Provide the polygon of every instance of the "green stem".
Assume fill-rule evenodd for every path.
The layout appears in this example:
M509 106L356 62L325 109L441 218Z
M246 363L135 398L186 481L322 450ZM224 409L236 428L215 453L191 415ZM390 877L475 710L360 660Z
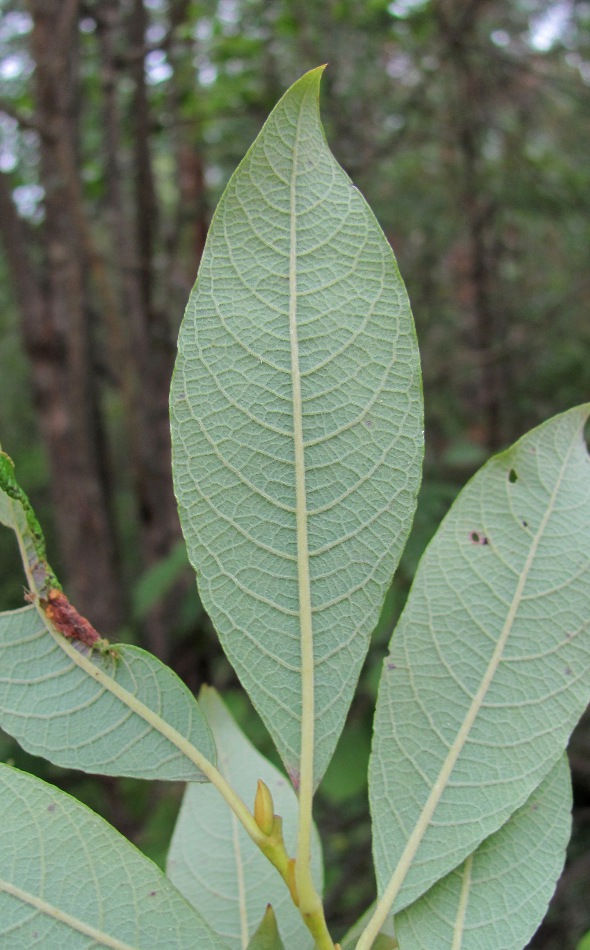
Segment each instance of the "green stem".
M303 916L304 922L310 931L315 941L315 950L334 950L334 944L329 933L325 919L323 907L320 900L317 912L311 915Z

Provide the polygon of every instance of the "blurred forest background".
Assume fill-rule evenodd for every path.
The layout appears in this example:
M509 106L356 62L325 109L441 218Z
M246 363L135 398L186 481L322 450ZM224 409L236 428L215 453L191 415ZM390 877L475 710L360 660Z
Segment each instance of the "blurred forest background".
M167 397L180 319L198 267L210 217L226 181L283 91L306 70L326 61L322 108L330 148L366 196L393 245L412 300L423 360L427 449L425 479L413 534L384 611L339 750L320 791L317 814L326 849L328 910L338 936L373 897L365 775L379 666L422 550L462 484L489 455L547 417L590 398L590 159L590 3L583 0L181 0L0 0L0 438L47 531L50 559L73 603L106 635L139 643L170 663L195 692L205 680L223 689L244 728L272 758L269 740L241 692L201 607L181 541L170 477ZM66 788L103 814L161 864L181 793L180 787L88 778L33 759L0 735L0 754ZM576 818L567 868L546 922L530 946L547 950L574 950L590 922L590 721L580 726L571 745ZM23 578L14 541L8 531L0 533L0 606L22 605Z

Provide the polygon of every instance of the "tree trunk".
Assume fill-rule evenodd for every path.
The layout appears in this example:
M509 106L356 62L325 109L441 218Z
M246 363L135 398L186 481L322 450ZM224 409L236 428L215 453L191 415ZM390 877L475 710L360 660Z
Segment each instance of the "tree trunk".
M29 6L33 19L31 50L35 65L34 92L37 124L42 130L40 142L40 178L44 191L44 224L45 278L33 293L22 288L19 273L14 271L17 293L22 307L25 346L30 358L41 433L48 454L57 533L71 599L82 613L87 614L102 633L113 634L122 623L122 600L115 539L107 489L107 476L92 359L92 345L86 276L85 243L80 224L81 196L79 192L77 160L77 50L78 4L75 0L31 0Z
M102 0L96 7L98 37L101 61L105 170L112 253L111 258L113 279L125 318L122 322L123 371L120 376L130 463L143 566L150 566L166 556L181 535L171 476L168 396L174 356L174 342L164 306L158 306L154 254L158 245L159 211L150 153L151 117L145 74L146 35L147 17L142 0L134 0L129 11L123 10L116 0ZM144 645L164 660L168 656L167 637L177 604L165 602L151 611L142 627L141 635ZM129 114L123 112L117 90L118 71L126 71L133 84ZM133 177L125 182L125 145L130 136L133 146Z
M35 116L27 124L40 130L40 180L45 192L41 253L46 270L41 280L32 270L22 224L16 216L8 184L4 192L22 236L21 276L15 275L40 416L41 433L48 450L59 543L73 601L106 634L122 623L122 586L117 564L117 547L111 517L96 374L93 365L93 312L100 314L101 336L106 342L109 374L121 391L127 457L133 489L133 505L125 515L138 526L139 568L153 565L168 554L181 535L171 477L168 396L175 350L174 329L170 324L170 291L182 268L178 261L187 247L178 233L172 237L172 274L160 265L166 248L150 152L153 129L145 70L147 15L143 0L98 0L86 14L95 17L101 72L100 127L108 224L100 239L106 238L106 261L85 209L78 152L79 121L78 0L28 0L33 23L31 50L35 64L34 85ZM194 278L206 231L202 202L203 174L198 151L180 140L175 150L181 182L179 229L186 236L188 206L196 211L194 271L189 284ZM178 597L153 609L140 631L144 645L164 659L167 654L167 633L174 619ZM187 3L169 6L169 44ZM125 157L130 145L133 161L129 167ZM96 101L87 101L86 108L97 109ZM119 79L128 80L124 92Z
M487 191L482 170L482 154L490 107L490 93L488 79L476 54L478 23L490 1L462 3L457 0L439 0L436 9L442 44L443 57L450 77L449 100L449 128L453 141L458 173L458 201L465 230L466 270L467 293L462 296L467 300L472 317L472 349L477 371L475 402L481 414L486 446L492 452L502 444L501 393L499 362L500 345L498 316L493 301L498 262L494 237L496 212L495 206Z

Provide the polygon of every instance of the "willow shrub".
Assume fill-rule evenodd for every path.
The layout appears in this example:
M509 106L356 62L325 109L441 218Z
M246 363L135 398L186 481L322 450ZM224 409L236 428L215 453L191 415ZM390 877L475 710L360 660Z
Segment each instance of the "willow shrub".
M419 356L409 303L391 250L367 204L328 150L317 109L321 68L304 75L282 98L227 186L213 219L198 278L183 322L171 395L174 477L184 534L201 596L236 671L277 746L287 775L266 761L242 735L215 690L205 689L197 701L171 670L140 648L106 642L68 601L47 562L41 530L7 455L0 456L0 520L17 533L29 590L25 607L0 615L0 722L26 749L62 766L103 774L187 782L186 793L170 847L166 875L88 809L44 782L4 765L0 767L0 933L6 950L63 947L335 950L322 907L322 849L312 818L313 797L337 744L378 615L411 526L421 474L423 431ZM589 404L556 416L489 461L462 491L424 555L381 673L369 774L377 900L342 943L343 950L399 947L404 950L519 950L541 921L565 859L571 794L564 748L590 694L590 467L584 432Z

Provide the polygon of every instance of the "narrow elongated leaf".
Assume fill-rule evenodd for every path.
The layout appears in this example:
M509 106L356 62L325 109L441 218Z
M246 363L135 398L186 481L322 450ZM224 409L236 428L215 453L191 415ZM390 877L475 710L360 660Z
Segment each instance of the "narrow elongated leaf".
M515 812L502 828L485 840L466 861L395 918L396 934L401 950L504 950L522 950L542 921L565 861L567 846L571 830L571 786L567 759L564 754L523 806Z
M191 757L191 748L195 748L210 761L214 761L215 747L212 735L194 698L174 673L151 655L136 647L124 645L117 646L117 656L92 654L87 647L69 642L60 634L51 632L36 607L30 606L0 615L0 725L28 751L42 756L59 765L102 774L173 780L205 781L204 776Z
M188 785L168 855L167 873L176 886L222 936L230 948L241 950L258 925L267 903L271 902L286 946L306 950L313 942L281 878L238 823L213 786ZM253 808L258 779L262 779L272 793L275 813L283 818L283 833L288 852L293 853L296 839L298 816L296 796L288 780L254 748L238 727L214 689L201 691L200 704L206 715L217 744L220 771L249 807ZM312 840L312 863L315 883L321 893L322 875L321 849L318 836L315 831Z
M400 911L461 862L524 803L561 754L590 694L590 461L582 433L590 408L584 405L552 419L491 460L463 490L424 555L385 662L378 697L370 772L370 790L376 871L383 904L395 897L394 909Z
M25 773L0 765L0 942L3 950L23 950L34 947L50 950L87 950L104 947L114 950L187 950L223 950L223 943L154 864L142 855L102 819L66 794Z
M200 270L182 326L171 398L175 485L190 559L197 571L200 594L229 657L271 733L294 783L298 783L302 729L315 732L315 784L322 777L343 725L371 633L408 532L414 510L422 452L422 407L418 352L408 300L390 248L368 206L327 149L317 107L321 69L306 74L282 98L230 182L214 216Z

